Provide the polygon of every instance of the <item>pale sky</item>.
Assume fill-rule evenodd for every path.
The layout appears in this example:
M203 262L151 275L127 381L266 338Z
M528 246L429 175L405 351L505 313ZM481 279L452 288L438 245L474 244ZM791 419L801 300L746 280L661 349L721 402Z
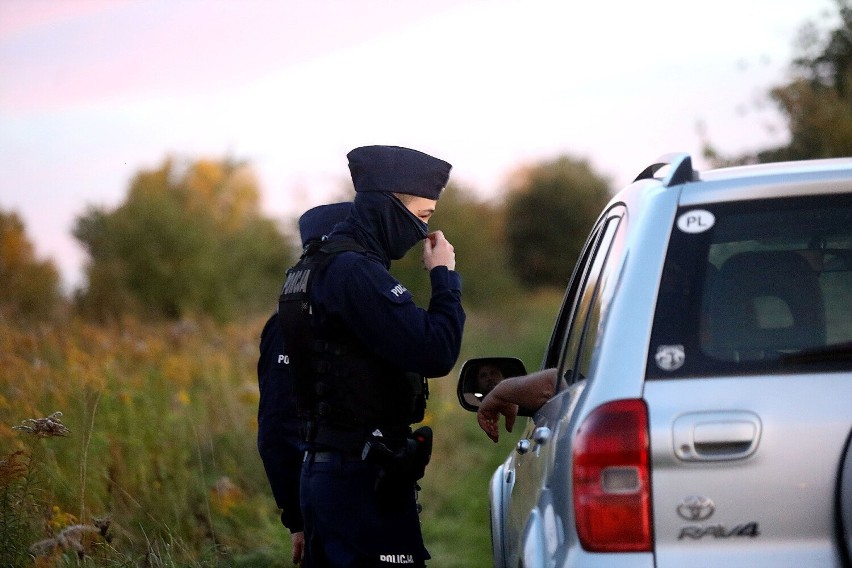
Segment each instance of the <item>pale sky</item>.
M451 178L485 197L499 196L508 174L518 166L566 154L587 159L619 189L658 156L673 151L691 152L697 167L706 167L696 126L701 121L714 145L730 154L784 142L778 116L765 102L766 91L786 80L797 32L808 19L829 26L836 11L832 0L658 0L603 2L551 0L0 0L0 209L19 213L40 259L54 259L68 287L79 285L85 256L69 232L89 204L114 207L124 200L132 176L142 169L157 167L168 154L191 159L232 157L250 161L259 179L266 215L284 219L330 199L348 178L345 154L355 146L394 143L428 152L454 164Z

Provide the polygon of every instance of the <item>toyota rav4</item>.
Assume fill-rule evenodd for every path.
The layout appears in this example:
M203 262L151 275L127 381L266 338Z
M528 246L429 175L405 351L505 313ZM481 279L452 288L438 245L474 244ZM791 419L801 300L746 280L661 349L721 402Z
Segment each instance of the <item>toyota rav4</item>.
M541 367L555 369L556 394L540 408L527 410L528 422L515 449L493 475L489 488L494 564L499 568L534 567L849 567L852 532L852 159L819 160L696 171L688 154L661 157L609 202L591 231L569 283ZM474 377L484 363L511 369L509 358L490 357L467 361L459 376L459 401L469 410L475 410L482 395Z

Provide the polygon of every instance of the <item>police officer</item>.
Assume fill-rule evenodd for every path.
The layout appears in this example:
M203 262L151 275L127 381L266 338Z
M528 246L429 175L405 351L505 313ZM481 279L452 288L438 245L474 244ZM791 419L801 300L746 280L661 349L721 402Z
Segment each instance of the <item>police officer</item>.
M267 321L261 334L257 369L260 397L258 409L258 450L277 505L281 510L281 522L291 533L293 564L300 564L304 556L304 544L303 521L299 504L299 480L304 451L302 439L302 418L298 415L293 390L293 382L283 350L283 342L276 309ZM299 229L303 247L318 240L331 231L335 224L347 216L351 208L351 202L315 206L299 218Z
M411 425L422 421L428 389L425 378L448 375L458 358L465 316L461 304L461 278L455 270L454 248L440 231L429 233L427 224L448 181L451 166L447 162L415 150L393 146L369 146L353 149L347 156L356 193L351 214L333 230L321 247L305 256L289 273L279 304L286 347L302 396L312 411L306 439L308 448L302 470L301 501L305 524L306 560L319 567L424 566L429 556L422 539L416 500L416 482L423 474L431 449L431 431L422 427L412 434ZM390 264L422 240L423 260L431 281L432 293L428 310L414 304L411 293L388 272Z

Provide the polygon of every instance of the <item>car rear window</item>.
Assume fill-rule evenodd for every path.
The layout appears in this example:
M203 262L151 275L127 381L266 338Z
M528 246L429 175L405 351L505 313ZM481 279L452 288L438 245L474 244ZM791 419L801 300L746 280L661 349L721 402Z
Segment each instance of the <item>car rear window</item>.
M648 378L801 372L805 370L847 370L852 368L852 195L833 195L718 203L681 208L676 216L659 290L647 366Z

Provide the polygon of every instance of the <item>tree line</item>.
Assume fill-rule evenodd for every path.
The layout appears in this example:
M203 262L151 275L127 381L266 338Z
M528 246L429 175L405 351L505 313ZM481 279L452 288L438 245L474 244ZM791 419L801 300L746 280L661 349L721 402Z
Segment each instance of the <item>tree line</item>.
M131 182L123 202L115 208L90 207L76 218L72 234L88 253L84 285L74 292L67 308L94 320L117 319L129 314L145 319L175 320L199 315L223 322L272 310L287 267L294 263L301 249L294 218L286 224L264 215L259 208L260 189L249 164L229 159L179 162L168 157L157 168L139 172ZM429 227L443 230L456 245L458 268L465 281L465 300L472 307L515 294L520 286L565 285L590 225L609 197L609 186L585 161L562 157L524 169L524 181L511 191L506 201L494 202L475 198L472 189L450 184ZM35 260L21 220L13 213L2 213L0 229L0 284L7 290L1 314L38 318L47 316L61 304L58 273L52 262ZM419 254L414 250L393 266L393 271L420 300L428 301L428 281L423 272ZM350 186L348 200L355 196Z
M115 319L130 314L147 319L179 319L191 316L205 316L223 322L273 309L285 269L296 260L300 246L293 218L285 225L260 211L260 189L250 164L229 158L180 162L168 156L159 167L139 172L131 181L125 199L117 208L90 207L77 217L72 233L88 254L84 283L69 299L62 296L59 273L52 261L36 259L21 219L14 212L0 211L0 317L35 321L69 311L98 320ZM469 189L454 184L444 193L430 228L444 230L456 247L458 269L464 279L465 303L470 307L491 306L537 287L566 285L587 233L612 191L608 181L584 159L566 155L518 169L500 200L481 200ZM852 8L847 0L837 0L838 25L825 31L810 23L803 26L789 81L771 89L768 94L787 124L789 142L737 156L724 156L705 140L705 156L716 166L852 155ZM414 250L391 268L422 303L428 300L428 280L423 277L419 256Z
M796 47L796 54L790 65L792 80L769 90L768 96L771 103L779 110L789 136L789 141L783 144L727 157L706 140L704 146L704 155L717 167L796 160L852 156L852 7L849 0L836 0L837 24L826 31L813 22L807 22L800 29Z

